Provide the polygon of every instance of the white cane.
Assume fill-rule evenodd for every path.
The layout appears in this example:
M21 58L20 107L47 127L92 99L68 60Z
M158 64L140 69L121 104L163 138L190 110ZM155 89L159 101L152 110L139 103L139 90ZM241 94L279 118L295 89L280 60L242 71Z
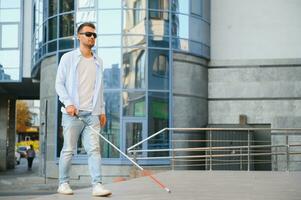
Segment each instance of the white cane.
M136 166L139 169L143 172L146 172L146 170L139 165L117 147L107 139L100 133L91 126L83 119L79 116L75 114L75 118L76 117L80 120L85 124L85 126L89 127L92 131L96 133L105 141L120 153ZM148 173L144 173L149 175L146 175L150 178L158 185L163 189L165 190L169 193L171 193L171 190L168 188L162 183L157 179L155 177Z

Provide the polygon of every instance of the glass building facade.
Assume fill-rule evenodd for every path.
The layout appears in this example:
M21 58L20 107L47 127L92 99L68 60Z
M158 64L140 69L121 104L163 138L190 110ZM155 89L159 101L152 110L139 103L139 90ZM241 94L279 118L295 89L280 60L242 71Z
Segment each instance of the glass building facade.
M22 49L22 37L21 39L22 33L22 25L21 21L22 11L21 7L22 7L22 0L0 0L0 82L19 82L21 78L20 78L22 70L21 69L21 53L20 49Z
M78 46L76 35L76 28L83 22L92 22L96 24L98 37L94 50L103 59L104 69L104 81L107 123L103 135L124 151L130 146L164 128L172 126L172 90L173 52L187 53L209 59L209 38L205 38L199 34L205 31L209 32L209 21L203 17L202 0L76 0L34 0L34 6L35 13L34 17L33 54L32 60L33 68L38 67L39 63L45 58L53 55L57 57L57 64L64 53ZM163 134L152 139L147 143L142 145L140 149L155 148L169 148L169 134ZM106 162L122 161L120 154L108 145L102 143L102 156ZM61 128L57 126L57 146L56 155L58 158L62 143ZM85 157L86 153L79 141L77 152L77 158ZM60 124L60 107L58 102L57 110L58 116L58 124ZM152 153L147 156L161 156L165 153Z

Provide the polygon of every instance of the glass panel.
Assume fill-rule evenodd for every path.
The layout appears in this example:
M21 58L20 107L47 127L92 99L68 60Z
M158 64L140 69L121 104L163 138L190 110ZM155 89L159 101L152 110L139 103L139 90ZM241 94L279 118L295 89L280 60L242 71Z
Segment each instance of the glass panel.
M119 10L114 10L106 11L108 10L103 10L98 13L99 14L98 21L98 32L102 34L120 34L121 32L121 11ZM113 21L113 26L112 24Z
M103 60L104 74L104 87L107 88L120 88L120 62L121 58L120 53L121 55L121 49L119 48L108 48L104 49L99 49L98 52L99 57L104 58Z
M202 16L202 0L191 0L191 13L197 15Z
M48 34L48 41L52 40L57 38L57 17L55 17L48 20L48 28L49 26L48 31L49 31Z
M146 0L135 0L137 1L129 0L123 0L123 7L127 9L134 9L132 8L139 9L145 9L146 7Z
M98 46L101 47L110 47L115 46L116 48L116 46L120 47L121 45L121 37L122 36L118 35L107 36L102 35L97 38L98 42Z
M150 92L148 96L149 100L148 103L148 111L149 115L148 119L148 136L149 136L163 129L164 128L169 127L169 94L167 93L154 92ZM166 132L164 134L160 134L156 136L148 141L148 149L168 149L169 147L169 134L170 133ZM147 154L149 155L147 156L168 156L168 152L151 152Z
M123 25L123 33L128 34L144 34L146 33L145 28L146 30L146 11L144 10L124 10L123 15L123 20L124 18Z
M121 8L121 0L102 0L98 2L98 6L100 9L115 8Z
M174 38L172 42L172 45L174 49L179 49L184 51L188 51L189 49L189 41L188 39L184 39Z
M189 16L185 15L173 15L172 31L172 35L175 36L182 38L189 38Z
M20 20L20 9L3 9L2 11L1 9L0 16L0 22L19 22Z
M177 12L183 13L185 14L189 14L189 2L191 1L187 0L172 0L172 11ZM196 0L199 1L201 0Z
M19 28L18 24L4 24L3 23L2 28L1 48L18 48L19 44Z
M0 63L0 81L4 81L4 82L9 80L13 80L17 81L20 80L20 69L18 68L2 68Z
M166 12L164 12L150 11L149 30L149 34L154 35L169 35L169 26L168 13Z
M73 37L71 38L59 40L59 48L60 50L65 49L69 49L74 48L74 39Z
M60 13L66 12L74 10L74 0L60 0Z
M47 50L48 53L53 52L57 50L57 41L54 41L47 44L48 49Z
M124 47L139 46L146 46L146 42L145 35L124 35L123 38L123 45Z
M74 34L74 18L73 14L69 14L65 15L61 15L59 18L60 30L60 37L62 37L73 36Z
M137 143L142 140L143 128L143 124L138 122L126 122L125 130L126 136L126 149L127 149ZM139 145L136 149L136 150L140 150L142 149L142 145ZM143 153L141 152L139 152L138 155Z
M96 20L96 12L94 11L78 11L76 14L76 22L77 24L85 22L95 22Z
M143 117L145 116L145 109L146 111L145 104L145 92L124 92L122 93L123 95L123 116Z
M149 2L149 9L162 10L168 10L169 8L168 1L170 0L151 0L147 1Z
M95 0L78 0L77 2L78 8L85 8L94 7L95 3Z
M149 51L148 58L148 75L149 73L148 79L149 85L149 89L157 89L161 90L163 89L168 90L169 88L169 51L165 50L154 50L150 49Z
M162 20L167 20L169 19L169 15L168 12L156 11L149 11L149 19L161 20L164 21Z
M148 46L150 47L154 47L169 48L169 37L163 36L151 35L147 38L149 38Z
M20 0L2 0L0 6L2 8L20 8Z
M0 64L5 68L16 68L20 66L20 51L18 50L4 50L0 51Z
M105 101L106 109L105 107L106 112L107 122L105 127L102 133L105 137L115 145L120 148L120 94L119 92L113 93L105 93ZM118 151L117 151L108 144L101 139L101 149L102 157L109 158L117 158L120 156Z
M123 88L145 88L145 50L143 49L126 49L123 54Z
M48 5L49 11L49 17L57 14L57 8L58 6L57 1L59 0L49 0L49 7Z

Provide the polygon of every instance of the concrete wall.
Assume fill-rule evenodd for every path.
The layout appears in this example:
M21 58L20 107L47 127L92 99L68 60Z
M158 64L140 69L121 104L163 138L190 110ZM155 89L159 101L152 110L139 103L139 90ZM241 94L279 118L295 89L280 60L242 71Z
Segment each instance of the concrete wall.
M44 163L46 157L47 162L51 162L55 161L56 149L56 143L57 139L56 134L56 105L57 103L55 89L55 81L57 65L57 60L56 56L52 56L47 58L43 60L41 64L40 93L40 117L41 123L40 130L40 151L45 153L40 154L42 155L40 165L40 170L41 174L45 173L44 169L45 169ZM47 122L46 119L46 101L47 103ZM46 173L54 173L47 170ZM55 168L56 174L58 169ZM45 128L47 124L47 129Z
M11 100L7 97L1 97L0 100L0 171L5 171L3 170L14 168L15 166L15 100Z
M255 124L271 124L271 128L289 128L300 127L301 105L301 39L299 36L301 33L301 24L299 19L301 19L301 2L297 0L268 0L264 1L256 0L237 0L221 1L213 0L211 14L211 59L208 70L208 94L209 124L237 124L239 121L239 114L247 115L248 123ZM286 158L277 159L278 161L274 162L272 169L285 170L286 166ZM272 144L286 144L281 133L275 133L272 137ZM291 170L299 168L297 163L293 163L289 166ZM296 142L296 136L289 136L290 143Z
M173 56L173 103L172 107L173 121L173 127L177 128L196 127L203 127L207 126L208 121L208 108L207 104L208 86L208 76L207 61L198 57L193 56L188 54L174 53ZM205 139L205 133L199 132L176 132L176 130L173 134L173 139L177 140L184 139ZM178 148L192 147L195 145L182 142L184 143L175 143L173 147ZM175 155L187 155L187 153L178 153ZM196 146L200 146L197 143Z
M229 0L225 1L215 0L211 0L211 65L219 65L223 66L225 64L229 65L264 64L273 64L276 62L282 62L283 59L289 59L285 63L291 62L292 63L296 62L296 58L300 64L301 52L301 25L300 21L301 17L301 1L297 0Z
M31 44L32 36L32 24L34 23L32 17L33 19L33 11L32 4L32 0L25 0L27 1L22 1L24 7L23 12L23 18L22 16L23 22L23 29L22 33L23 41L22 39L23 45L22 43L23 47L22 55L23 53L22 59L23 69L23 73L22 77L30 78L31 76L31 62L32 52L31 54L32 46L32 42Z

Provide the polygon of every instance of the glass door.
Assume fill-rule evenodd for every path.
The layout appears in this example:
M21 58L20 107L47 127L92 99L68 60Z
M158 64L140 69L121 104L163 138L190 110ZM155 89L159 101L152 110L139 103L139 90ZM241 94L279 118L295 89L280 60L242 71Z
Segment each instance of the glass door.
M124 142L125 152L126 152L128 148L146 138L146 124L144 120L124 120L123 123L123 129L124 135L123 133L124 138ZM148 148L147 147L147 143L144 143L135 148L140 150ZM140 152L142 153L138 153L136 154L144 157L147 154L144 152L145 153Z

